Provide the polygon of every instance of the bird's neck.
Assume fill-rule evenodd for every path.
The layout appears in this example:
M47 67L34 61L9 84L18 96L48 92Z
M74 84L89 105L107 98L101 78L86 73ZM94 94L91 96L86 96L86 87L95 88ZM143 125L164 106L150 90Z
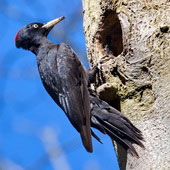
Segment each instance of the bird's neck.
M47 47L53 44L55 44L49 40L45 37L44 37L38 41L31 46L28 50L32 51L35 55L38 55L39 52L42 48Z
M44 59L45 59L46 56L47 58L49 50L53 47L57 45L56 44L52 42L47 39L45 39L40 45L38 48L37 47L33 53L37 56L37 62L39 63Z

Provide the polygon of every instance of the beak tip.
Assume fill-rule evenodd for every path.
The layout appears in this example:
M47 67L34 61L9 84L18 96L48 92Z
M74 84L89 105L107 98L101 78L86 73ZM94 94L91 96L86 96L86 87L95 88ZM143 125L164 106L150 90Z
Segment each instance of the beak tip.
M67 17L63 16L60 18L64 19Z
M65 16L61 16L63 17L60 17L51 21L47 22L49 23L44 24L42 28L46 28L47 29L52 27L57 24L64 19L65 19Z

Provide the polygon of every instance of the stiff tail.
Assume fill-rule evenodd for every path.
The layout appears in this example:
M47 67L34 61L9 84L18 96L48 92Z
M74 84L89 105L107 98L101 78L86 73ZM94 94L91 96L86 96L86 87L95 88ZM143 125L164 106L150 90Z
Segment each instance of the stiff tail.
M92 152L93 152L92 142L91 138L91 134L88 133L91 133L91 130L88 131L86 126L82 126L80 133L80 134L82 141L83 144L87 151L91 153Z
M120 144L130 153L138 158L138 154L132 144L136 144L143 148L144 148L144 146L142 142L144 140L141 131L134 126L126 117L117 110L109 105L109 104L101 100L96 96L92 94L90 97L91 109L91 126L97 129L101 132L110 136L111 139L114 140Z

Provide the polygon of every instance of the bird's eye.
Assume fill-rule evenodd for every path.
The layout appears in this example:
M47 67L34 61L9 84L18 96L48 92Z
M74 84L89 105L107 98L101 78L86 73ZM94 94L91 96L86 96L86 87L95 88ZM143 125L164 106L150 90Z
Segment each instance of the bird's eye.
M38 24L34 24L32 25L34 28L38 28Z

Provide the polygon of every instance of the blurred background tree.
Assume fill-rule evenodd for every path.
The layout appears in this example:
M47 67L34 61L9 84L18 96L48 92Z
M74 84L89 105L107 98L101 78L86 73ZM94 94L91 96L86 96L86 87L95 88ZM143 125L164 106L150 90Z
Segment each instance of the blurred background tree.
M65 42L72 46L86 67L88 67L82 22L82 9L81 2L76 0L51 0L47 1L43 0L17 0L13 1L7 0L0 0L0 38L1 36L0 45L1 48L0 53L0 112L0 169L5 170L20 170L24 169L39 170L49 170L53 169L64 170L99 170L112 169L117 170L118 166L110 138L100 134L98 134L102 139L104 146L94 140L93 139L94 151L92 154L87 153L82 146L79 135L71 125L62 111L53 101L46 92L42 85L38 74L35 56L31 53L26 51L16 49L14 41L15 36L18 30L25 25L32 22L46 22L52 19L62 16L66 16L65 20L56 26L50 34L48 38L57 43Z

